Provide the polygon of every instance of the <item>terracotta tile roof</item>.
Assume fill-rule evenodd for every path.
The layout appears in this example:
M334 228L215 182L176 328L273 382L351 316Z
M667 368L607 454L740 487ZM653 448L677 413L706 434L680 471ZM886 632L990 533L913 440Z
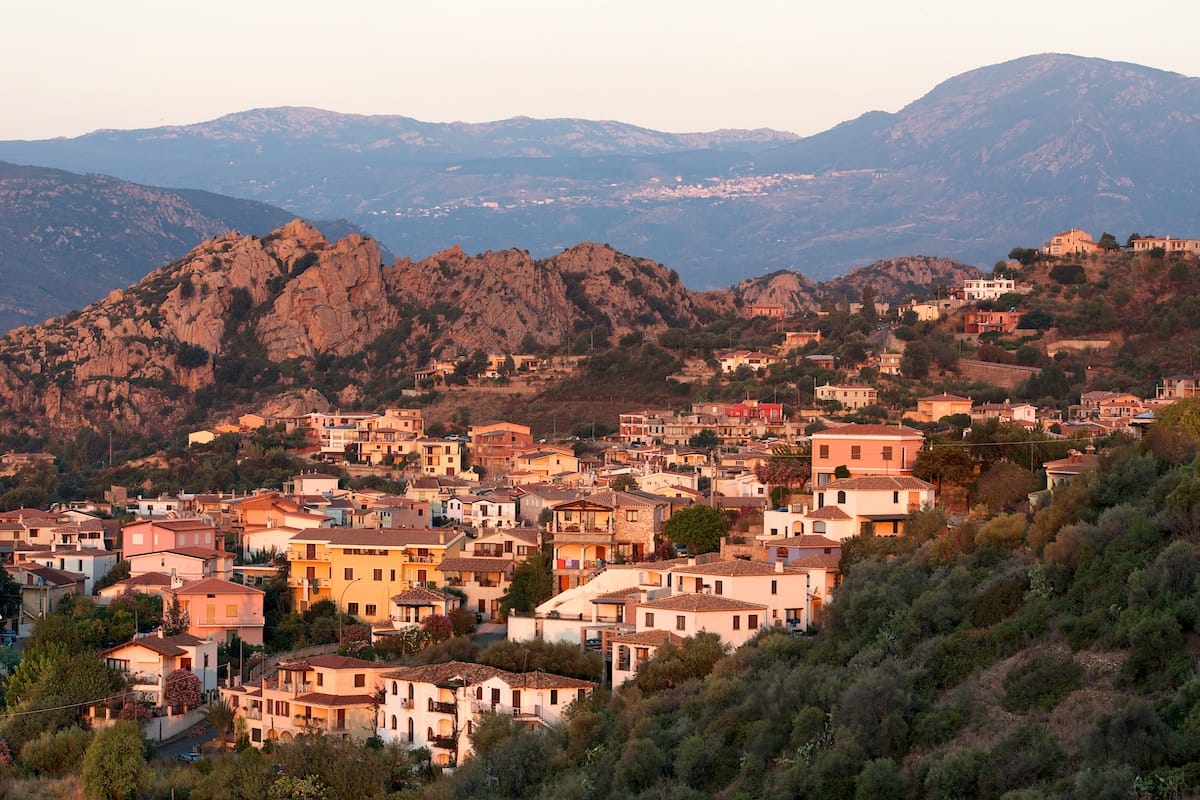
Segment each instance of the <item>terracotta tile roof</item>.
M191 594L198 593L230 595L231 594L264 595L264 591L259 589L216 577L210 577L187 583L172 591L179 593Z
M421 528L394 528L386 529L364 528L315 528L306 530L292 537L291 541L302 542L306 541L325 542L335 546L403 547L408 546L437 546L450 544L463 535L460 530L453 528L425 529Z
M637 633L627 634L612 637L611 641L615 643L626 644L660 646L669 640L677 646L682 644L683 638L672 632L655 629L643 631Z
M823 490L896 490L927 491L933 489L933 485L915 477L907 476L861 476L834 480L822 487Z
M729 559L693 566L679 566L672 571L678 574L710 575L734 577L739 576L751 576L775 574L776 570L774 565L766 562L752 561L740 559Z
M754 610L765 609L764 605L746 602L722 596L697 593L683 593L639 604L639 608L654 610L692 612L708 612Z
M185 646L193 647L205 641L189 634L181 634L174 636L167 637L149 636L141 637L121 644L103 651L105 654L132 645L143 647L159 654L174 657L182 656L186 654Z
M429 606L444 603L448 600L448 595L442 592L422 587L414 587L391 597L391 601L398 605L407 606Z
M279 663L279 669L289 671L306 670L312 668L343 669L377 669L381 666L377 663L346 656L330 655L321 655L299 660Z
M311 705L337 707L358 706L369 706L375 703L374 695L366 694L342 695L315 692L297 696L290 701L295 705Z
M815 548L841 547L841 543L821 535L811 534L806 534L799 536L770 539L761 543L765 546L776 547Z
M444 559L437 567L440 572L509 572L513 569L514 563L512 559L493 557L483 557L453 557Z
M812 433L812 439L834 436L840 437L845 436L857 437L862 436L882 436L925 439L922 431L902 426L896 426L873 424L849 424L841 426L829 428Z
M840 570L840 554L818 554L804 557L790 561L789 566L797 567L802 569L807 568L819 568L833 570Z
M616 600L622 600L631 596L635 596L640 594L640 589L636 586L633 586L616 590L597 595L596 597L592 598L591 602L595 603Z
M970 398L949 394L945 392L940 394L919 398L919 402L971 402Z
M853 519L836 506L827 506L822 508L811 511L807 514L807 518L818 520L830 520L841 521Z
M212 558L235 558L234 554L226 551L200 547L189 546L173 549L167 552L187 557L207 559ZM154 555L152 553L139 555Z
M595 688L595 683L574 678L542 672L513 673L486 665L452 661L445 663L401 668L381 674L383 678L392 678L422 683L443 684L460 679L467 683L478 683L497 677L513 688L533 688L537 689L562 688Z

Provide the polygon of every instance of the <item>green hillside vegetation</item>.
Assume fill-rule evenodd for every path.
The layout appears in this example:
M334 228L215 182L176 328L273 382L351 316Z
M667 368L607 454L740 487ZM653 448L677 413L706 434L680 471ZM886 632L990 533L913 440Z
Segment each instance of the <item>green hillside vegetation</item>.
M947 527L939 511L922 512L902 539L865 537L848 541L843 555L844 583L836 592L823 631L804 639L769 631L731 655L703 635L650 662L632 683L583 703L560 730L527 730L501 720L478 728L477 755L451 777L426 791L428 797L652 798L1123 797L1173 797L1200 791L1200 677L1196 672L1200 514L1200 431L1171 424L1160 426L1143 444L1118 447L1104 456L1101 469L1064 486L1035 516L1009 515ZM1185 401L1173 416L1185 423L1196 419L1200 401Z

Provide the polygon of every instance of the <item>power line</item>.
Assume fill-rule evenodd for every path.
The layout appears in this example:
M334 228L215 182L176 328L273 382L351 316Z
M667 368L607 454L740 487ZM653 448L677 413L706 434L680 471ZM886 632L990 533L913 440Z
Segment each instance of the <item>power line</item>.
M6 711L3 717L8 718L28 715L69 709L81 706L86 706L108 701L113 699L127 696L129 691L120 693L97 699L84 701L55 707L47 708L34 709L23 711Z

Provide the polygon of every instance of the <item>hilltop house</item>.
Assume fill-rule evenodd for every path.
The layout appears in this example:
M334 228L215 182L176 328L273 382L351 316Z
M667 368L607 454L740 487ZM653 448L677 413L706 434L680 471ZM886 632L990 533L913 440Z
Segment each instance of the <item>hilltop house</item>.
M814 432L812 436L812 479L815 486L820 487L832 480L838 467L843 467L852 476L877 475L909 475L917 453L924 444L924 435L921 431L900 426L851 424Z

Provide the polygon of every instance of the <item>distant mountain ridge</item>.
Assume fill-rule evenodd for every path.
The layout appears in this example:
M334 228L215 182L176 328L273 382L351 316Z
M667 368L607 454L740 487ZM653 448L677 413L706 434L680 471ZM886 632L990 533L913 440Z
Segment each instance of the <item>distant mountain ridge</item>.
M278 207L192 189L175 190L135 184L102 175L80 175L59 170L0 163L0 331L37 322L98 299L116 287L125 287L140 280L152 266L177 258L202 241L235 229L263 235L294 216ZM319 223L329 237L339 237L356 229L348 223Z
M1136 65L1046 53L982 68L949 79L896 113L871 112L807 139L772 131L724 131L705 134L667 134L614 122L517 118L490 123L425 123L403 117L366 117L299 108L253 110L194 125L133 131L100 131L79 138L0 143L0 158L106 174L157 185L184 185L275 204L307 218L348 218L397 253L419 259L458 243L466 253L524 247L537 259L582 241L602 241L674 268L690 288L714 288L787 268L819 281L900 253L927 253L986 268L1017 246L1036 246L1055 231L1077 226L1124 236L1134 231L1200 236L1193 209L1200 200L1200 80Z

